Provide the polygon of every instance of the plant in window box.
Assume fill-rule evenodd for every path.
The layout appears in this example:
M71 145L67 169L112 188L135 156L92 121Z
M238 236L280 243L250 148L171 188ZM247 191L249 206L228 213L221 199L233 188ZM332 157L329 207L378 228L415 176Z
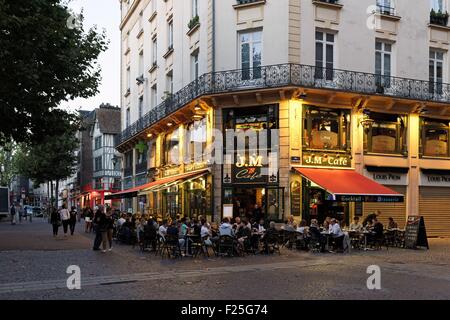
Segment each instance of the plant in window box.
M173 97L173 93L172 93L169 91L164 91L164 93L162 97L160 98L164 101L171 101L172 97Z
M433 8L430 13L430 23L435 24L446 26L448 22L449 15L447 11L445 13L441 11L440 10L436 12Z
M199 24L199 16L197 15L191 19L188 24L188 29L190 30L192 29Z

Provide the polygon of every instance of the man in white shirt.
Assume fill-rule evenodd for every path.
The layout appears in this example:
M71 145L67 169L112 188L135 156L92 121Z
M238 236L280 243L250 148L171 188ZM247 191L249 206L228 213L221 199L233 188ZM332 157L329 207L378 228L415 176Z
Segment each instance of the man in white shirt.
M231 236L235 235L234 234L234 232L232 226L229 222L229 220L228 218L224 218L222 223L219 228L219 232L220 236L226 235Z
M61 217L64 233L64 237L67 237L68 225L69 225L70 215L69 210L65 207L67 206L63 205L61 210L60 211L60 219Z
M333 237L334 243L334 247L335 249L338 248L342 249L343 245L344 234L341 229L339 224L336 219L333 218L331 221L330 235Z
M162 224L161 225L158 230L158 234L162 237L165 238L165 237L167 233L167 220L163 220Z
M126 222L125 215L126 214L122 214L120 218L118 219L117 223L118 227L120 227Z

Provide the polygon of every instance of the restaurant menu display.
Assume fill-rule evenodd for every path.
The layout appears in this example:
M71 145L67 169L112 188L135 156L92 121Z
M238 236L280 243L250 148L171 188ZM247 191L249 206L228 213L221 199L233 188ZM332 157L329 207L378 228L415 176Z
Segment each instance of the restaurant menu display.
M405 248L411 249L415 249L418 247L425 247L429 249L426 233L425 225L424 220L422 216L409 216L407 221L405 233Z

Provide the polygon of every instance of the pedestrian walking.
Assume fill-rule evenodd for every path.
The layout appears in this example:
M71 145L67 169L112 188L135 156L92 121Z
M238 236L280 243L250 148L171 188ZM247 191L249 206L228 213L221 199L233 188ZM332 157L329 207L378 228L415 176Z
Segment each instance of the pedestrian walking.
M93 221L93 226L95 234L95 236L93 250L96 251L100 250L100 246L102 242L102 235L100 227L101 219L104 214L103 215L102 208L97 206L95 211Z
M11 225L15 225L15 219L16 211L15 206L13 203L10 208L11 224Z
M64 203L60 211L60 213L62 224L63 225L64 237L67 237L67 233L70 220L70 214Z
M70 232L73 237L75 227L77 220L77 212L76 207L72 206L70 213L70 217L69 222Z
M61 220L60 215L57 209L53 207L51 207L50 210L50 221L52 225L53 231L53 236L57 238L59 227L61 224Z

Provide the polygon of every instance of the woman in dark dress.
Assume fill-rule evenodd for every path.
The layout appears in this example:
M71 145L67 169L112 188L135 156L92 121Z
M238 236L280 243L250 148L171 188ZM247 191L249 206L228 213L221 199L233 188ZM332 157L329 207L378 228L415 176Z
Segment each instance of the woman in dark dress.
M61 224L60 216L58 211L56 208L52 207L51 210L50 222L51 222L53 229L53 236L56 237L57 237L60 224Z

